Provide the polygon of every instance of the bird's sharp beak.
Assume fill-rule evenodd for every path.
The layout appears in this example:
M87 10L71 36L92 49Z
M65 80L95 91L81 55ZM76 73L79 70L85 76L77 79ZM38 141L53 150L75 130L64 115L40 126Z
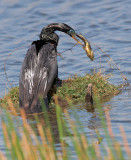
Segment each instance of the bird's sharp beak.
M75 36L79 37L77 35L79 34L75 34L71 36L73 37L72 38L76 41L78 42L76 43L78 43L83 46L83 45Z
M84 36L82 36L81 34L76 34L76 33L74 35L71 36L74 40L77 41L77 43L78 43L83 46L83 49L85 50L87 55L93 61L94 60L94 54L90 44L88 41ZM85 43L83 44L76 37L77 37L80 39ZM76 36L76 37L75 37Z

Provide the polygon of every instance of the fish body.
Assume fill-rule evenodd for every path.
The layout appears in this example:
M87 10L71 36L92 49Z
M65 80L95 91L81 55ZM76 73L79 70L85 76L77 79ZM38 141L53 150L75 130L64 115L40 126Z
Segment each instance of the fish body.
M80 34L78 35L77 33L77 37L79 37L84 43L84 45L80 42L81 43L77 42L82 45L84 50L85 50L88 57L93 61L94 59L94 54L90 44L86 38Z

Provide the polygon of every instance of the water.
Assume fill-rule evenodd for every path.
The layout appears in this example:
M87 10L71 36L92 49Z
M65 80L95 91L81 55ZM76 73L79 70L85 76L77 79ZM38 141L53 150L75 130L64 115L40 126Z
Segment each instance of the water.
M29 45L33 40L37 40L40 32L43 27L49 23L58 22L66 23L76 30L76 32L81 33L90 41L98 45L113 59L116 64L128 79L129 83L131 83L131 9L131 0L122 1L124 0L101 0L99 1L95 0L91 1L81 0L72 1L68 0L60 1L61 0L44 1L40 0L36 1L28 0L29 1L11 0L1 0L0 3L0 52L0 97L2 97L6 92L5 88L10 87L5 75L4 66L4 62L7 55L12 52L14 53L8 58L6 65L6 69L9 81L14 86L18 86L19 75L22 62ZM91 62L87 57L80 45L73 48L72 52L68 51L63 54L63 60L58 56L59 72L59 76L61 79L65 79L72 74L85 75L86 72L90 72L94 68L101 68L105 70L105 73L112 73L113 77L109 80L114 84L119 84L123 82L119 71L115 68L112 69L107 63L108 58L102 54L102 65L100 66L100 58L95 50L95 61ZM109 107L113 129L116 137L120 141L119 126L124 125L125 130L130 147L131 145L131 128L130 124L131 120L131 105L130 90L124 90L121 94L114 97L111 100L104 104L104 108ZM87 135L91 135L96 127L101 130L100 119L96 116L96 112L93 113L88 111L85 107L81 107L77 106L76 108L83 126L87 134ZM61 52L72 47L75 43L73 39L61 32L57 32L60 37L58 51ZM1 143L0 148L4 151L2 132L0 127L0 141ZM17 47L19 49L13 52ZM58 142L55 144L59 146ZM19 47L25 46L22 48Z

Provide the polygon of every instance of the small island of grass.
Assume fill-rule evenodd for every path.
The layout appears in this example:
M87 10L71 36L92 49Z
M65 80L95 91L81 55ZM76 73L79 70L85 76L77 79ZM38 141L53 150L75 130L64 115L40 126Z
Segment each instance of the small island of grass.
M102 75L101 73L97 72L98 73L87 74L84 76L80 76L74 75L70 77L66 80L62 80L62 84L61 86L57 88L57 90L55 94L57 95L59 101L61 102L60 104L61 106L63 102L64 104L66 99L71 100L71 102L81 102L85 100L85 98L87 91L87 87L89 83L91 83L93 87L93 97L96 96L102 99L108 96L113 96L119 93L119 86L115 86L108 81L109 75ZM8 104L7 101L10 98L14 104L14 105L18 105L19 103L19 87L14 87L9 90L9 93L2 98L0 99L0 103L4 105L5 106ZM54 103L52 97L51 101L52 105Z

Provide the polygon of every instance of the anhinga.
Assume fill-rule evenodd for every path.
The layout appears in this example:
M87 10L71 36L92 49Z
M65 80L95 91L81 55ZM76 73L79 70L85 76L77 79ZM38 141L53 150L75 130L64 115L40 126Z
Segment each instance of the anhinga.
M27 52L24 60L23 63L20 75L19 84L19 101L20 107L24 107L24 109L30 112L37 112L41 111L41 106L39 101L39 97L42 97L44 101L46 107L48 108L48 93L50 90L55 80L58 76L57 54L57 47L59 38L55 31L61 31L67 34L76 40L78 40L73 36L77 35L74 30L69 26L67 24L61 23L52 23L43 28L40 34L40 40L34 41L31 46Z

